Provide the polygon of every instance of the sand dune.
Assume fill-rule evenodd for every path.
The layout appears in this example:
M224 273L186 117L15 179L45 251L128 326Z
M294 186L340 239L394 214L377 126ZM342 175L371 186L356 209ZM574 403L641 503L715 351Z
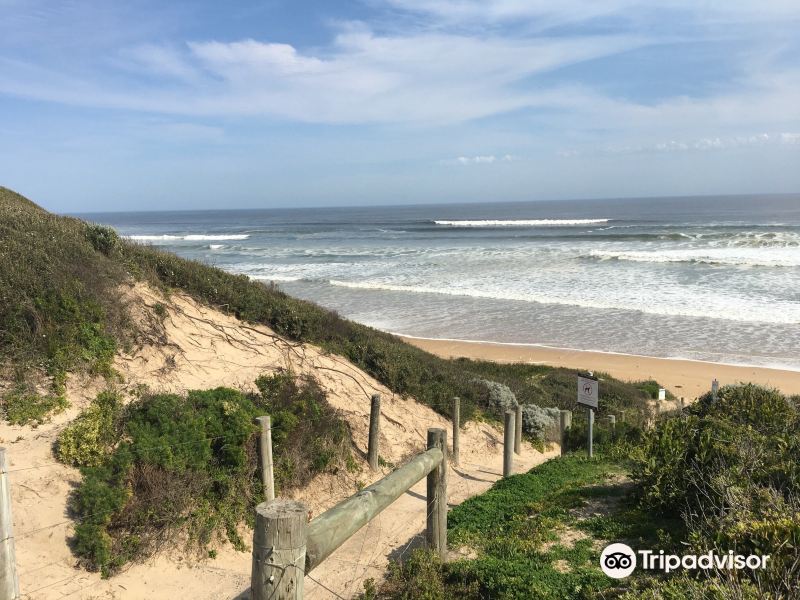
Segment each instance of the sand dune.
M398 465L424 448L428 427L450 428L452 424L426 406L398 396L341 357L329 354L312 345L289 343L265 327L245 325L230 316L201 305L185 295L173 294L168 300L142 283L127 290L134 316L144 321L158 302L168 308L162 329L131 354L117 356L115 367L123 377L122 391L145 385L154 390L179 392L223 385L251 390L256 376L282 368L314 375L328 393L328 398L350 424L356 449L366 453L370 395L382 394L381 457ZM228 545L219 548L215 559L201 559L176 551L133 566L109 580L75 567L76 560L68 546L73 524L66 511L68 495L81 478L77 470L54 462L51 448L60 430L106 385L101 380L72 379L68 384L68 395L73 407L37 428L0 425L0 440L6 445L12 489L18 571L24 599L78 598L208 599L246 597L250 572L250 553L239 553ZM402 551L424 527L424 480L344 545L311 575L346 599L359 591L365 577L380 577L392 551ZM470 423L461 434L462 468L450 470L449 501L454 504L489 487L502 470L502 433L485 424ZM318 476L306 487L293 495L307 503L315 516L383 475L371 473L360 457L361 472ZM526 445L515 466L519 469L528 468L548 458ZM309 598L335 597L308 579Z

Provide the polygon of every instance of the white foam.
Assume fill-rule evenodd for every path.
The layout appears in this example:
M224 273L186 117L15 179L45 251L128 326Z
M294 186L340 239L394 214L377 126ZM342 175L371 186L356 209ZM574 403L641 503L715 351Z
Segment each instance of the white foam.
M705 298L705 302L689 305L676 299L669 299L666 294L662 294L662 303L654 303L651 298L633 298L625 296L614 298L555 296L548 296L522 290L514 291L507 288L488 290L471 287L435 287L386 283L358 282L335 280L329 280L328 283L334 286L354 289L375 290L467 297L485 299L518 301L545 304L607 310L637 310L644 313L669 316L695 317L746 322L756 322L786 324L800 323L800 305L789 303L778 305L752 305L744 307L738 304L736 299L729 299L721 296L709 298Z
M226 247L222 244L210 244L209 247L209 249L216 250L216 249L220 249Z
M588 256L594 258L650 263L700 263L739 266L790 267L800 266L800 247L733 247L721 248L700 248L666 249L651 251L592 250Z
M300 281L305 278L298 276L294 276L272 275L249 275L250 279L262 281L270 281L289 282Z
M609 219L530 219L526 220L437 220L433 222L438 225L456 227L519 227L542 226L566 226L587 225L605 223L609 222Z
M139 241L177 241L181 240L186 241L214 241L237 240L245 240L249 238L249 234L229 234L215 235L193 234L183 236L169 235L134 235L124 236L128 239Z

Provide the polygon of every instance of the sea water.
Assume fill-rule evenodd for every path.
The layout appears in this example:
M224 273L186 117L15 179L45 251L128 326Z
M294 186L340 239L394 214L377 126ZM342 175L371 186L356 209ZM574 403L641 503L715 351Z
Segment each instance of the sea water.
M800 195L607 200L344 208L237 210L94 214L80 216L115 227L121 235L263 281L272 281L294 296L310 299L349 318L388 331L421 337L506 342L800 369Z

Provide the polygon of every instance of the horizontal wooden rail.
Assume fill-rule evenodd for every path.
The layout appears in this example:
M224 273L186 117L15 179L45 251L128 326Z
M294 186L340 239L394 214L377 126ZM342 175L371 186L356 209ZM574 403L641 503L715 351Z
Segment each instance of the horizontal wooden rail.
M434 470L442 463L444 455L440 448L432 448L417 456L407 464L349 498L341 502L310 522L308 526L305 572L308 573L321 563L350 537L415 484Z

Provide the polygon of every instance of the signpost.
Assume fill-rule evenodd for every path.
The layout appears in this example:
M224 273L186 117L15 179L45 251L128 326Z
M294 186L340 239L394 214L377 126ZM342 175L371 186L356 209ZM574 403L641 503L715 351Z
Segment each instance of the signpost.
M598 380L591 376L578 376L578 393L577 400L578 404L586 406L589 412L588 417L588 454L590 458L593 457L593 434L594 412L598 406L599 392L599 387Z

